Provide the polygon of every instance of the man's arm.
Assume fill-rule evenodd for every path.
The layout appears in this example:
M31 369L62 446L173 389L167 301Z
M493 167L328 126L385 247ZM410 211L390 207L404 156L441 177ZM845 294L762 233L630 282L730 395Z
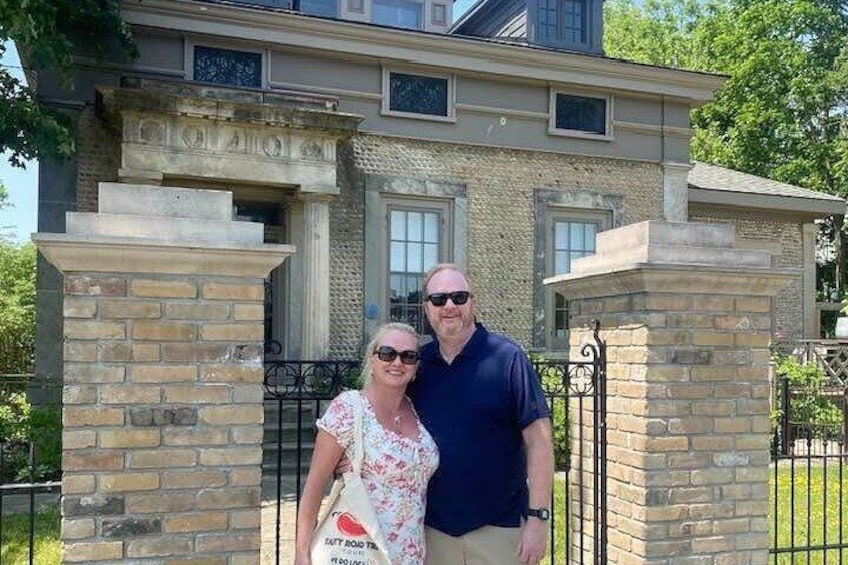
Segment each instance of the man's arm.
M529 508L549 507L551 501L554 463L551 421L546 417L536 420L523 429L522 434L526 453L529 496ZM529 516L522 529L518 550L518 558L522 563L535 564L543 558L546 552L549 523Z

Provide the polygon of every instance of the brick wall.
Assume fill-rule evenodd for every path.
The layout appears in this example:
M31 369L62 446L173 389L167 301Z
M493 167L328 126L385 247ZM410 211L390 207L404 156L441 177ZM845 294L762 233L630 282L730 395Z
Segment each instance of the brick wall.
M262 429L261 348L264 291L260 280L198 277L104 275L75 273L65 276L65 379L63 421L63 532L65 562L182 563L189 557L213 564L258 563L260 540L260 474Z

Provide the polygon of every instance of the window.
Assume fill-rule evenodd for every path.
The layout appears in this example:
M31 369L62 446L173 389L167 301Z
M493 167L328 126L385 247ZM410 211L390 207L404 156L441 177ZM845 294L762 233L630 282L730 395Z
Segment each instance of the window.
M201 46L194 46L193 73L193 79L197 81L234 86L258 88L262 86L262 54L257 52L250 52Z
M552 91L551 98L551 121L549 125L549 133L556 133L560 134L608 139L612 138L611 125L611 99L607 96L591 96Z
M373 0L372 5L372 23L389 26L412 29L422 29L423 17L422 19L423 4L414 1L404 0Z
M589 11L588 0L536 0L536 42L543 45L556 46L564 46L588 43L588 33Z
M545 241L545 272L547 277L571 272L572 261L594 254L596 249L596 237L599 232L611 227L611 217L609 212L598 210L580 210L549 208ZM566 297L549 289L545 289L544 327L545 333L544 344L553 349L567 348L569 335L569 304Z
M447 8L445 4L437 4L437 3L432 6L433 15L432 18L432 24L442 26L447 25Z
M444 231L446 209L396 205L390 205L388 209L388 231L389 239L388 268L388 311L390 320L408 323L422 333L426 331L422 302L422 290L423 276L431 267L446 259L446 235Z
M447 121L454 121L454 81L452 76L448 75L410 73L393 71L384 71L384 83L383 114Z
M329 17L338 17L338 4L337 0L300 0L299 6L302 13L306 14Z

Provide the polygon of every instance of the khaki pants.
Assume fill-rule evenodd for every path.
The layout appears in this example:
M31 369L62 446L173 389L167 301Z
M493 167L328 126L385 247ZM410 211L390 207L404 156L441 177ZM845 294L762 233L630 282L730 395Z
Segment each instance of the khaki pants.
M516 552L520 535L520 527L511 528L490 526L486 526L459 537L453 537L429 527L425 528L426 536L426 556L425 565L516 565L520 563L516 556Z

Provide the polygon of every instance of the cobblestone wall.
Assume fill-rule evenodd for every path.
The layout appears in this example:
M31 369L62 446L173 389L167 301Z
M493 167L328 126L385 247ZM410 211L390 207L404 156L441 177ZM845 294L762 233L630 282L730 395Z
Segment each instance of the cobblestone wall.
M339 180L342 194L331 209L333 268L332 305L332 350L338 354L350 352L360 342L362 307L362 245L364 218L361 174L379 174L463 184L468 188L467 266L477 294L481 320L497 331L506 332L525 345L531 344L533 326L534 188L621 195L624 203L623 224L661 217L662 211L662 185L659 166L655 164L549 153L382 137L374 135L358 135L340 153ZM378 268L366 264L365 269Z
M752 219L751 214L728 212L699 213L690 215L691 221L736 225L737 239L749 242L761 242L764 248L775 250L774 267L802 268L804 259L802 223L795 221L764 217ZM803 292L802 281L799 279L792 282L775 296L775 305L772 332L779 332L789 338L805 338L804 331Z

